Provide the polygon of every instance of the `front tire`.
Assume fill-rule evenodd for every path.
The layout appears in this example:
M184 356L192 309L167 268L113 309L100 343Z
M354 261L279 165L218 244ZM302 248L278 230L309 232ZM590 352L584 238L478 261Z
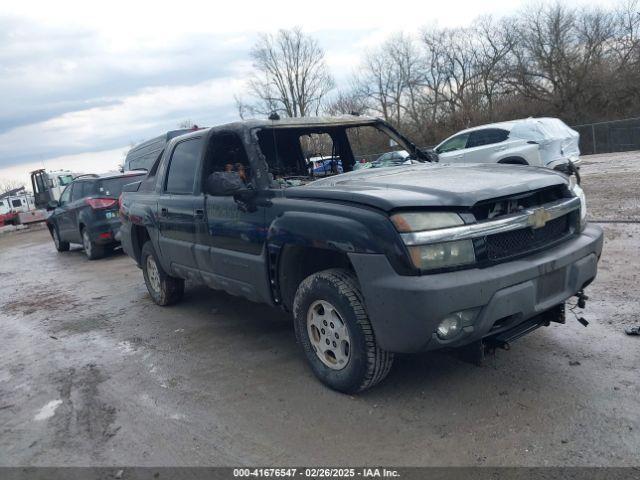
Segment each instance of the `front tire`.
M69 242L62 241L60 238L57 227L53 226L51 230L51 234L57 251L60 252L65 252L69 250L70 246Z
M384 379L390 370L393 362L393 354L384 350L377 344L372 326L366 311L362 294L356 278L351 272L341 269L330 269L310 275L298 286L293 305L295 332L313 372L321 382L335 390L346 393L356 393L372 387Z
M182 299L184 292L184 280L179 278L170 276L164 271L157 258L151 241L147 241L143 246L141 253L141 261L145 283L148 291L153 301L160 306L167 306L176 303Z

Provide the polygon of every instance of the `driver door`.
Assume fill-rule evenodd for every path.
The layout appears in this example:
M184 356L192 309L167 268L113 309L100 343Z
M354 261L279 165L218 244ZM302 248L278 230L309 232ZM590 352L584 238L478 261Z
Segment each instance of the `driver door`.
M59 235L61 240L69 242L78 240L72 237L75 229L73 225L70 211L71 199L73 188L77 184L73 183L65 188L60 197L58 207L54 210L53 215L55 219Z
M212 288L219 289L257 301L261 301L264 294L260 286L266 283L267 274L263 248L266 238L264 206L259 206L255 199L263 192L251 192L253 173L241 138L234 132L215 132L210 138L204 162L202 185L206 185L208 176L215 172L227 172L237 174L247 188L248 197L242 199L237 195L217 195L202 191L205 206L204 214L196 219L197 237L195 252L197 265L206 284ZM265 278L265 283L259 280Z

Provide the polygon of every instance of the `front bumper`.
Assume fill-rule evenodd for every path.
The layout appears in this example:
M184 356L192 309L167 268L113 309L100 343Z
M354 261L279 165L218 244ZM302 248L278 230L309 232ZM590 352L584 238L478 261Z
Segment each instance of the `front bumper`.
M602 229L589 225L582 234L548 250L519 259L482 269L478 268L423 276L401 276L396 273L384 255L350 254L350 259L357 273L377 341L382 348L392 352L413 352L464 345L511 328L563 302L578 292L595 278L603 241ZM447 341L440 340L435 334L436 327L445 316L455 312L474 308L480 309L472 325L466 326L457 337Z

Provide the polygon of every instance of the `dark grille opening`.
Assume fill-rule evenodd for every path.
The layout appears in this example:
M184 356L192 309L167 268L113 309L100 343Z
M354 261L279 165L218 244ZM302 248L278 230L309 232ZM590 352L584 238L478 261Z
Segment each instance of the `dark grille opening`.
M487 258L490 260L499 260L537 249L556 242L566 236L570 233L570 215L566 215L550 221L545 226L538 229L527 228L491 235L486 237L486 246Z
M537 207L560 199L565 197L566 189L566 185L556 185L538 190L517 195L480 202L473 206L471 210L477 221L484 220L518 212L524 209Z

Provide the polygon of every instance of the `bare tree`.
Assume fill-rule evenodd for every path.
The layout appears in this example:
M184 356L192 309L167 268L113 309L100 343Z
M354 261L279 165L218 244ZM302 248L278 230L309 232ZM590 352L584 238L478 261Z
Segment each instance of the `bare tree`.
M325 61L324 51L315 39L303 33L299 27L291 30L280 30L276 35L262 34L250 53L255 71L248 80L248 94L256 101L247 103L236 97L239 114L243 118L248 114L267 115L272 112L277 112L290 117L317 115L321 109L328 93L334 88L334 82Z
M358 98L365 99L364 103L371 111L398 126L404 126L406 113L415 114L421 93L423 82L423 62L413 39L405 34L398 34L393 36L380 47L367 53L362 66L354 83Z
M357 114L363 114L368 111L369 107L367 98L359 94L356 88L352 86L348 89L339 91L331 100L327 102L324 111L330 115Z
M418 40L402 34L392 36L378 48L366 53L352 81L353 87L339 93L327 108L330 113L342 113L354 110L380 116L398 126L411 137L425 145L432 144L462 128L473 125L530 116L556 116L572 124L635 116L640 108L640 0L623 0L617 8L569 7L562 3L533 4L513 16L497 18L479 17L467 28L425 28Z
M424 53L425 71L423 79L425 90L423 97L422 114L420 119L416 118L416 121L421 121L433 124L437 122L442 112L442 107L446 99L447 93L446 89L447 79L447 74L445 66L446 56L445 31L432 28L424 31L422 37L422 41Z
M189 119L186 119L178 123L178 128L183 129L188 129L192 128L197 127L197 126L193 120Z
M7 192L24 186L23 183L16 180L8 179L0 179L0 194L6 193Z
M509 93L509 89L504 80L508 70L508 60L513 50L516 40L515 32L508 20L504 19L496 22L494 18L487 16L480 18L474 29L475 36L478 38L476 50L476 61L477 79L481 96L481 100L484 104L488 119L493 120L496 101Z

